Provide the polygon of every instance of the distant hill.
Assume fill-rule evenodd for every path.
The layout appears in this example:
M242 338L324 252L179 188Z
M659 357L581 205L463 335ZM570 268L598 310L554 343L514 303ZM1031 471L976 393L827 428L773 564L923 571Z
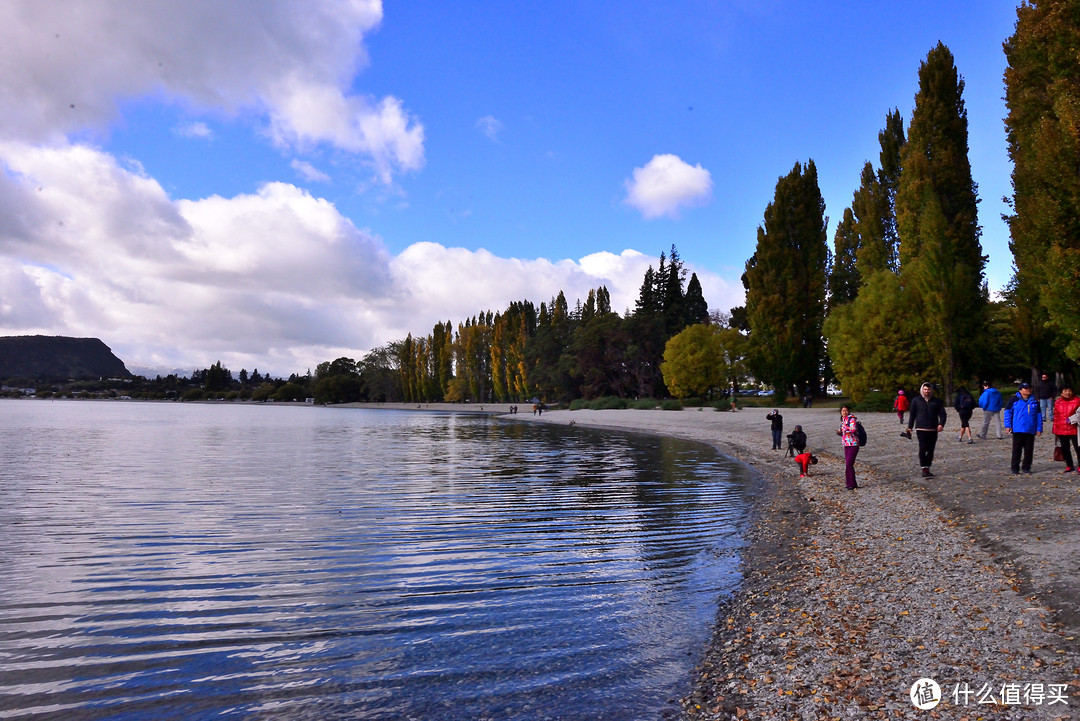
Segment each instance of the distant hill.
M38 336L9 336L0 338L0 379L63 380L69 379L126 378L131 376L124 364L101 340L94 338L82 338Z

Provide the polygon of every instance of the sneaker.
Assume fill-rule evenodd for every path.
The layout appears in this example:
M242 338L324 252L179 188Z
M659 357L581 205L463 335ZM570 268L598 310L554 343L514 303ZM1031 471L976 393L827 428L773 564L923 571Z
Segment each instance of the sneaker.
M931 476L929 468L925 467L921 468L921 473L922 477L927 477Z
M982 440L986 440L986 436L984 435L979 435L975 436Z
M1029 475L1033 473L1034 472L1030 469L1024 469L1022 472Z
M974 443L973 439L969 439L968 442L968 444L972 444Z
M1068 467L1063 471L1064 475L1070 473L1077 469L1075 469L1072 467Z

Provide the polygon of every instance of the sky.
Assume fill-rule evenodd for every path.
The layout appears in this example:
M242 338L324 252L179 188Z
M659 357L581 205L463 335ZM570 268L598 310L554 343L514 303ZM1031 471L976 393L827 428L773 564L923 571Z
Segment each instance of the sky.
M828 244L868 160L878 166L878 133L894 107L910 122L921 63L939 40L950 48L962 77L989 289L999 292L1012 274L1003 198L1012 193L1004 125L1003 44L1015 27L1016 3L1009 1L680 0L497 2L282 0L8 0L0 4L0 317L0 335L42 334L100 338L135 372L224 366L286 376L342 356L358 359L373 348L527 298L538 305L563 291L571 304L604 284L617 311L632 309L646 269L674 244L689 271L697 273L710 308L725 311L744 302L740 279L777 182L799 162L815 161L829 221Z

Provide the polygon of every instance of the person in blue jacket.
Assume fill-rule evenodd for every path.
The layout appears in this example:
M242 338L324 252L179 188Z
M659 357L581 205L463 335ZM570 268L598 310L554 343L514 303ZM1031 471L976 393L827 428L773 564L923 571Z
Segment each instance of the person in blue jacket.
M1000 441L1003 437L1003 433L1001 415L1003 400L1000 392L992 386L991 381L983 381L983 390L978 402L979 407L983 409L984 414L981 433L976 436L983 440L986 440L991 422L996 416L997 422L997 437Z
M1043 420L1038 399L1033 397L1030 383L1021 383L1017 393L1009 402L1004 411L1004 425L1007 432L1012 434L1013 440L1011 462L1011 469L1014 476L1022 470L1026 475L1031 473L1035 437L1042 434Z

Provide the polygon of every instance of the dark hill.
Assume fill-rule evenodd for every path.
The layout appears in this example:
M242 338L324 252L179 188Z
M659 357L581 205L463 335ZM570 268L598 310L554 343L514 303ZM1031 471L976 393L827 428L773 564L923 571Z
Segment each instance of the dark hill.
M94 338L82 338L38 336L10 336L0 338L0 379L31 379L54 380L120 377L126 378L131 376L124 364L101 340Z

